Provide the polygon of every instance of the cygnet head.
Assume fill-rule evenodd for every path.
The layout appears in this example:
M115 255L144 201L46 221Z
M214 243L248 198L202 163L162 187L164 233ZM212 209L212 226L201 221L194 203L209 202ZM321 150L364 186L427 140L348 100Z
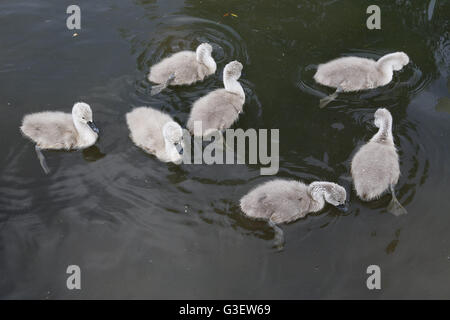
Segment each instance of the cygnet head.
M202 43L197 47L196 52L198 56L204 55L208 55L211 56L213 50L212 46L208 43Z
M393 53L387 54L379 59L379 63L382 64L390 65L391 66L393 71L398 71L402 69L403 67L409 63L409 58L407 54L403 52L397 52Z
M334 206L341 208L345 208L346 198L346 189L341 186L337 184L333 183L327 183L325 187L326 192L324 193L324 197L326 201Z
M224 79L232 79L237 80L240 78L243 67L243 66L240 62L236 61L232 61L225 66L224 71Z
M409 63L409 58L407 54L403 52L396 52L395 54L394 52L394 57L393 70L398 71L402 69L403 67Z
M82 123L80 124L88 125L94 132L98 134L99 133L99 129L98 129L93 121L93 117L91 108L90 107L87 103L82 102L78 102L74 104L72 111L72 116L75 122Z
M382 124L387 122L390 123L392 122L392 116L390 112L386 109L384 108L380 108L375 112L374 117L375 118L374 123L377 128L379 128L383 125Z
M210 73L215 73L217 66L215 61L212 56L212 53L213 49L211 45L207 43L202 43L197 47L196 51L197 61L203 64L209 69Z
M164 125L163 130L163 136L165 140L166 146L166 151L169 158L171 162L177 163L181 162L182 158L184 144L183 139L183 133L182 129L178 123L171 121L173 122L168 122Z
M324 197L325 201L335 206L339 209L343 211L347 211L346 202L346 190L341 186L337 184L330 182L322 182L318 181L310 184L310 188L312 189L312 196L318 200L317 197Z

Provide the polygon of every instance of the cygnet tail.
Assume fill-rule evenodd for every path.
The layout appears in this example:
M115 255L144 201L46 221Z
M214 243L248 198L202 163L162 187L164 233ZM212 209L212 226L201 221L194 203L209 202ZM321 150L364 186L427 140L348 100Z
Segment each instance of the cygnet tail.
M390 190L391 189L392 198L387 208L388 211L396 216L407 214L407 210L402 206L396 197L394 188L391 184Z
M157 94L159 93L169 86L171 82L175 79L175 75L173 74L171 74L167 80L164 83L156 85L153 85L151 89L151 94L152 96Z
M268 223L270 227L274 230L274 248L275 248L280 251L284 248L284 243L285 243L283 230L278 226L271 220L269 220Z
M324 98L320 99L319 107L322 108L323 108L331 102L336 99L340 90L336 90L334 93Z
M45 157L44 156L40 148L36 145L35 148L37 156L40 162L40 164L45 173L45 174L49 174L50 171L46 163Z

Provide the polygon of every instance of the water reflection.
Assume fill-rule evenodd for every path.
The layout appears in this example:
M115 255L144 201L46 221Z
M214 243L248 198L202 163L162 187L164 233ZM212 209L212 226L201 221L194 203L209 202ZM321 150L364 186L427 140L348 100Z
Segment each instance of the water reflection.
M103 158L107 154L102 153L98 147L94 145L82 151L84 160L91 162L93 162Z

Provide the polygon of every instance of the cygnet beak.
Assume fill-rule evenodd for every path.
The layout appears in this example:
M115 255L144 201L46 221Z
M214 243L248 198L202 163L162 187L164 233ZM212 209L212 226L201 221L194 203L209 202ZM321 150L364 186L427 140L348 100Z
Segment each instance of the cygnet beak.
M336 206L337 209L343 212L347 212L348 211L348 207L347 204L343 204Z
M99 134L99 130L93 121L88 121L87 123L92 130L96 133Z
M181 144L182 143L176 143L175 146L177 150L177 151L181 156L183 153L183 148Z

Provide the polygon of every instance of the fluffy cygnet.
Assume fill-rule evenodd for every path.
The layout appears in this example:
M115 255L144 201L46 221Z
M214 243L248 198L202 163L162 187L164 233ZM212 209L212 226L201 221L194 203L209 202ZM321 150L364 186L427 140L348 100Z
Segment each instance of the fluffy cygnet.
M187 124L188 130L193 134L199 136L205 136L216 130L220 131L228 128L238 119L239 115L242 111L245 100L245 94L243 89L238 80L240 78L243 66L239 61L232 61L225 66L223 74L224 89L218 89L213 91L197 100L193 105ZM201 125L201 132L194 130L196 122Z
M315 81L323 85L336 88L336 92L328 97L321 99L320 106L322 108L335 99L339 92L349 92L376 88L388 84L393 79L393 72L401 70L405 65L409 63L409 57L403 52L388 53L377 61L370 59L358 57L344 57L333 60L324 64L320 64L314 77Z
M216 63L212 56L212 46L207 43L202 43L197 47L196 52L192 51L182 51L174 54L168 57L151 67L148 80L159 85L152 86L151 95L157 94L170 85L189 85L202 80L206 77L216 72Z
M82 102L74 103L71 114L57 111L47 111L26 115L23 119L22 125L20 129L24 135L36 143L36 151L42 167L46 174L50 172L46 164L45 159L41 151L45 149L62 149L66 150L79 149L83 149L91 146L97 141L99 130L94 124L91 109L89 105Z
M288 223L304 217L309 213L319 211L324 207L327 202L343 210L346 210L346 190L340 185L330 182L313 182L309 186L299 181L279 179L275 179L258 186L240 199L240 204L241 210L249 217L266 220L275 231L275 243L277 247L282 247L284 240L282 229L275 225L283 223Z
M160 160L164 162L172 162L179 165L182 161L183 147L184 147L182 127L167 114L158 110L148 107L139 107L126 114L126 119L128 127L130 131L130 138L136 145L148 153L154 155Z
M351 172L355 187L358 197L365 201L368 201L379 198L383 193L389 189L392 194L392 199L387 209L395 215L399 215L407 213L396 198L394 188L398 181L400 174L399 159L393 139L392 132L392 117L390 113L387 109L381 108L375 112L375 124L379 129L377 133L372 137L370 141L361 147L352 159L351 168Z

